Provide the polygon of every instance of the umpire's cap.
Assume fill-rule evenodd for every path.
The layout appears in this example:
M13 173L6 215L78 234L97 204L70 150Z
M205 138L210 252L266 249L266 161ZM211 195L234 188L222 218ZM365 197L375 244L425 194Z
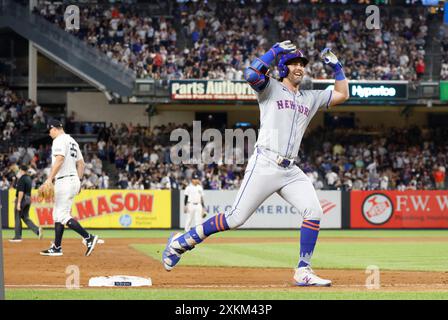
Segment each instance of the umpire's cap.
M298 60L302 61L305 66L307 65L309 61L308 60L305 56L302 51L298 50L295 51L287 54L282 55L278 63L279 75L281 78L285 78L288 74L289 69L288 71L287 64L288 64L296 60Z
M52 119L48 121L47 128L49 132L52 128L63 128L63 126L61 122L59 120L55 119Z

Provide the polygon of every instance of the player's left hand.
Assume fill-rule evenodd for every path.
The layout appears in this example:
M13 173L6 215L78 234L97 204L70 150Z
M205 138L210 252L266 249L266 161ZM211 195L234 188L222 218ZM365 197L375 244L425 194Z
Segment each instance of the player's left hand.
M54 186L52 182L48 180L46 180L45 183L40 186L38 190L38 198L43 199L48 202L52 202L54 198Z
M206 217L208 213L205 209L203 209L202 214L202 218L206 218Z
M339 61L336 55L332 52L330 48L324 48L326 49L322 50L320 56L324 63L330 66L334 69L338 69L342 68L342 64Z

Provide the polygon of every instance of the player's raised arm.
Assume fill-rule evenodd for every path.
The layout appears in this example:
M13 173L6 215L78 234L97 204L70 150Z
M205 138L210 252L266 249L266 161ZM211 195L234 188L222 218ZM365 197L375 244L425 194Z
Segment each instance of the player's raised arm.
M262 91L266 87L269 82L269 78L267 75L270 65L275 59L279 54L284 54L289 53L296 50L296 46L292 44L290 40L287 40L276 44L267 52L262 56L252 61L250 66L244 70L244 77L246 81L250 84L252 88L258 92Z
M342 103L349 99L349 90L348 81L346 78L342 68L342 64L341 64L336 56L329 48L325 48L321 53L321 57L325 64L329 65L334 71L335 78L335 82L334 89L332 93L332 97L329 106L337 105Z

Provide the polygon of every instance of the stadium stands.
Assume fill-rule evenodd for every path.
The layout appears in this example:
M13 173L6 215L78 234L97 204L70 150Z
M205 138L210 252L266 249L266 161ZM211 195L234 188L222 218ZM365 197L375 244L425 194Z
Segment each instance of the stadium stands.
M264 52L273 42L283 39L292 39L311 59L308 69L309 78L322 79L332 78L318 58L319 51L326 47L333 47L345 66L346 72L351 79L384 80L405 80L416 81L424 72L423 60L428 27L426 19L427 10L422 7L383 7L381 13L381 30L369 30L365 24L365 6L349 8L333 5L324 7L314 4L292 4L285 8L257 1L248 6L237 2L200 2L178 3L173 2L170 14L166 16L154 16L137 5L116 4L112 6L96 5L81 6L81 29L75 35L100 49L115 62L124 64L136 72L139 78L168 79L221 79L242 80L242 71L254 57ZM62 4L58 2L41 1L35 12L64 28Z

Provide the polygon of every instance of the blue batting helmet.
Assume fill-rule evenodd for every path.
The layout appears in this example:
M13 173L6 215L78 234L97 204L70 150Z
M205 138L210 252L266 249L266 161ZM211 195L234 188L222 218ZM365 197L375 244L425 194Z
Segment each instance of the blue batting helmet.
M288 74L289 70L287 66L288 62L292 62L290 61L293 60L298 59L303 61L304 65L308 64L308 60L300 50L299 50L294 51L294 52L282 55L278 63L279 76L284 79Z

